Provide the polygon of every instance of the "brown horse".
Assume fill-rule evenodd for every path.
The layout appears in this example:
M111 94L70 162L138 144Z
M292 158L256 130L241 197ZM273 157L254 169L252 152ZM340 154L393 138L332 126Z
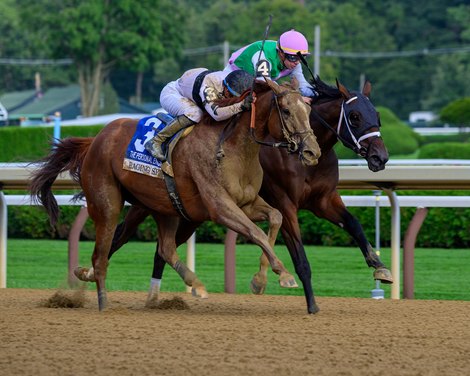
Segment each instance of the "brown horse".
M206 118L185 138L176 145L173 163L176 183L182 204L192 222L201 223L206 220L211 220L242 234L262 248L270 262L275 273L279 274L281 287L292 287L296 285L294 279L274 253L273 247L282 219L280 213L267 204L258 194L262 181L262 171L259 161L259 144L253 140L264 140L269 134L276 140L288 139L290 146L294 145L301 161L307 165L315 165L320 154L318 145L308 123L309 109L303 103L297 88L289 84L279 85L270 82L254 84L254 91L257 95L254 139L249 134L250 113L242 113L238 124L229 140L224 145L225 157L218 160L216 156L218 139L222 129ZM97 285L99 309L104 310L107 301L105 283L109 252L119 216L125 201L149 210L158 224L158 252L160 257L174 268L188 286L192 286L195 295L203 297L207 295L205 288L194 273L181 263L176 252L175 238L181 221L170 200L163 180L122 169L126 149L136 129L137 120L119 119L110 123L94 138L70 138L60 141L46 158L42 167L34 173L31 183L31 194L44 205L53 224L57 219L58 207L51 189L54 181L61 172L69 170L82 187L87 201L88 211L96 227L96 240L92 260L94 272L93 278ZM268 236L252 221L269 220Z
M311 280L311 270L305 252L301 237L297 214L299 209L307 209L320 218L324 218L348 232L359 245L368 266L374 268L374 278L385 283L392 283L391 274L374 251L366 237L359 222L346 208L336 188L338 183L338 160L333 147L339 139L348 147L354 150L368 161L369 169L373 171L383 170L388 159L388 154L380 134L380 122L378 114L369 99L371 88L370 82L365 83L362 93L351 92L338 82L336 88L327 85L317 77L314 83L319 95L313 102L310 117L310 124L319 142L322 152L318 165L307 167L287 155L286 151L272 148L261 148L260 159L264 171L263 184L260 194L270 204L280 210L283 216L281 231L292 258L297 273L303 285L309 313L316 313L319 309L315 302ZM115 235L110 253L110 257L134 234L137 227L149 214L144 208L132 207L129 211L124 222L120 224ZM256 293L262 293L267 283L267 266L266 259L262 254L260 272L256 274L252 282L252 290ZM184 243L198 225L187 222L182 222L177 235L177 245ZM152 278L161 279L165 263L156 253ZM159 286L150 289L149 299L158 294Z

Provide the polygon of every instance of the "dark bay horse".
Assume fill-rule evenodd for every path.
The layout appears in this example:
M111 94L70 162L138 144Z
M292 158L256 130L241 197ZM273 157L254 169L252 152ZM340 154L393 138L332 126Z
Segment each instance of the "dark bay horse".
M368 266L374 268L374 278L385 283L392 283L392 275L374 251L357 219L347 210L336 188L338 183L338 160L333 147L339 139L348 147L354 150L368 161L368 168L373 171L383 170L388 159L388 153L380 135L380 122L378 114L369 99L371 88L369 81L365 83L362 93L351 92L338 82L336 88L329 86L317 78L314 83L319 95L313 102L310 117L310 125L317 137L322 153L317 165L306 167L288 155L285 150L270 148L261 148L260 159L264 173L262 189L260 193L264 199L279 210L283 216L281 231L297 273L303 285L309 313L316 313L319 309L315 302L311 280L311 269L303 246L297 214L300 209L307 209L320 218L324 218L346 231L355 239L361 250ZM121 247L135 232L138 226L149 214L144 208L132 207L123 222L119 226L115 235L109 257ZM267 282L267 267L266 260L262 255L260 271L254 276L251 286L254 293L263 293ZM177 235L177 244L180 245L188 239L195 227L183 221ZM152 277L159 280L162 276L165 263L156 252ZM151 286L149 299L158 293L159 287Z
M371 84L366 82L362 92L351 92L337 82L337 89L327 85L317 77L314 84L319 96L313 100L310 123L320 145L322 154L317 165L305 167L286 155L283 151L264 148L260 154L260 158L264 173L262 189L260 193L265 200L279 210L283 216L281 231L284 240L288 248L297 274L303 285L309 314L319 310L315 302L311 280L311 269L303 247L297 213L301 209L305 209L345 230L355 239L361 250L367 265L374 268L374 278L385 283L393 283L391 274L374 251L359 222L346 208L337 190L339 177L338 160L333 147L339 139L346 146L367 160L369 169L374 172L383 170L388 159L388 153L380 134L380 122L379 115L370 101ZM260 286L266 286L267 266L265 257L261 256L261 266L252 283L252 291L262 294L263 290L255 290Z
M255 122L250 122L250 112L242 113L230 138L224 144L225 157L219 161L216 157L218 140L222 129L207 117L185 138L176 145L173 163L176 185L183 205L191 221L192 230L203 221L211 220L242 234L263 249L275 273L279 274L281 287L296 287L295 280L274 253L273 246L282 221L279 211L268 205L258 194L262 181L262 169L259 162L260 145L254 140L263 140L269 135L278 140L287 140L305 165L315 165L321 152L308 122L309 111L295 85L257 82L253 87L257 97ZM158 231L158 256L174 268L187 285L192 287L195 295L202 297L207 295L205 288L196 275L181 263L176 252L177 232L182 220L172 205L163 180L122 169L126 149L136 129L137 120L119 119L110 123L94 138L68 138L60 141L45 159L42 167L35 172L31 182L31 195L44 205L53 224L57 220L58 206L52 191L52 184L61 172L70 171L75 180L80 183L87 201L88 212L96 227L96 241L92 257L93 279L97 285L99 309L104 310L107 301L105 283L109 252L117 224L125 201L149 210L157 223ZM269 221L269 231L267 236L253 221ZM250 135L250 123L253 131Z

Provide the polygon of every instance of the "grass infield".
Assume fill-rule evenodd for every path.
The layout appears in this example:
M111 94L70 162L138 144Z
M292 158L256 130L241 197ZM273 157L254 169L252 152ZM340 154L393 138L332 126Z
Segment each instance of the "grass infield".
M9 239L7 261L7 287L12 288L54 289L67 286L67 241L53 240L31 240ZM359 248L305 246L312 270L314 291L317 296L370 297L370 290L376 286L372 276L373 270L367 267ZM415 299L470 300L470 249L415 249ZM107 283L107 290L144 291L148 289L153 263L155 244L147 242L130 242L114 255L108 268ZM199 278L206 286L209 292L224 292L224 244L208 244L196 243L196 272ZM236 293L250 293L249 283L253 274L258 271L260 251L258 247L253 245L237 245L236 254ZM174 270L168 267L164 271L162 291L185 291L185 286ZM268 278L267 294L303 295L303 288L285 289L279 287L277 275L270 271ZM84 241L80 243L79 266L90 266L94 242ZM276 246L275 251L291 273L295 272L286 247ZM390 249L382 249L381 260L390 268ZM186 246L182 245L178 250L181 259L186 260ZM382 284L386 297L390 297L390 286ZM95 289L95 284L90 284L89 289Z

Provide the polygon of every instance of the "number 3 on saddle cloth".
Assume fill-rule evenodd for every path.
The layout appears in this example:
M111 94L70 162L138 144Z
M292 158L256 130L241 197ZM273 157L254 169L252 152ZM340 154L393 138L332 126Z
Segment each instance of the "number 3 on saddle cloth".
M191 132L193 126L187 128L177 133L162 145L163 152L168 155L167 162L162 163L154 157L145 149L144 145L150 140L169 123L175 118L165 112L161 112L155 115L143 118L138 122L136 130L128 146L123 163L123 169L154 177L164 178L163 173L174 176L171 164L171 158L172 152L176 144L182 136L185 136Z
M149 153L144 147L145 143L151 139L169 123L173 120L172 116L166 113L161 112L154 116L143 118L138 122L136 130L127 148L123 163L123 169L146 175L153 177L164 179L167 187L168 193L174 207L183 218L190 220L182 204L176 189L173 171L171 164L172 152L176 144L182 136L185 136L190 133L194 126L191 126L182 130L177 133L168 141L162 145L163 151L167 156L167 160L163 164Z

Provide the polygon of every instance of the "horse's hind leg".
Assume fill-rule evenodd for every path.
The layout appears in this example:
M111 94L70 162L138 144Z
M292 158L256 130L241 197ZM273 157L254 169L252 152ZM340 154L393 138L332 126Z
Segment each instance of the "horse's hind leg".
M138 226L151 214L148 210L135 206L131 206L126 215L123 221L117 227L114 234L110 251L107 259L111 259L112 255L124 245L128 242L131 237L136 233Z
M202 298L207 298L208 295L204 285L202 283L197 277L195 273L192 271L180 260L176 251L176 236L180 221L180 219L176 217L170 217L160 218L154 215L154 218L158 225L159 238L158 253L164 261L174 268L183 280L187 286L191 286L193 295Z
M143 222L150 213L145 209L133 206L129 210L124 219L116 228L113 238L111 248L108 255L108 260L111 259L112 255L117 251L125 244L129 241L130 237L134 235L137 229L139 224ZM94 270L93 268L77 267L74 271L77 278L86 282L95 282Z
M385 283L393 283L393 278L390 272L382 262L371 246L365 235L361 225L357 219L348 211L337 192L334 192L318 201L317 204L312 210L318 217L326 219L345 230L354 238L361 250L367 265L374 268L374 279L379 280Z
M117 189L110 188L106 190L106 200L102 200L98 199L94 200L90 197L87 197L88 211L95 224L96 232L96 238L94 250L92 257L92 263L94 271L94 276L97 286L98 300L99 310L101 311L106 308L107 298L105 284L105 280L107 272L108 260L108 255L111 245L116 226L118 222L120 212L123 206L121 195ZM94 197L105 197L102 195L98 194Z

